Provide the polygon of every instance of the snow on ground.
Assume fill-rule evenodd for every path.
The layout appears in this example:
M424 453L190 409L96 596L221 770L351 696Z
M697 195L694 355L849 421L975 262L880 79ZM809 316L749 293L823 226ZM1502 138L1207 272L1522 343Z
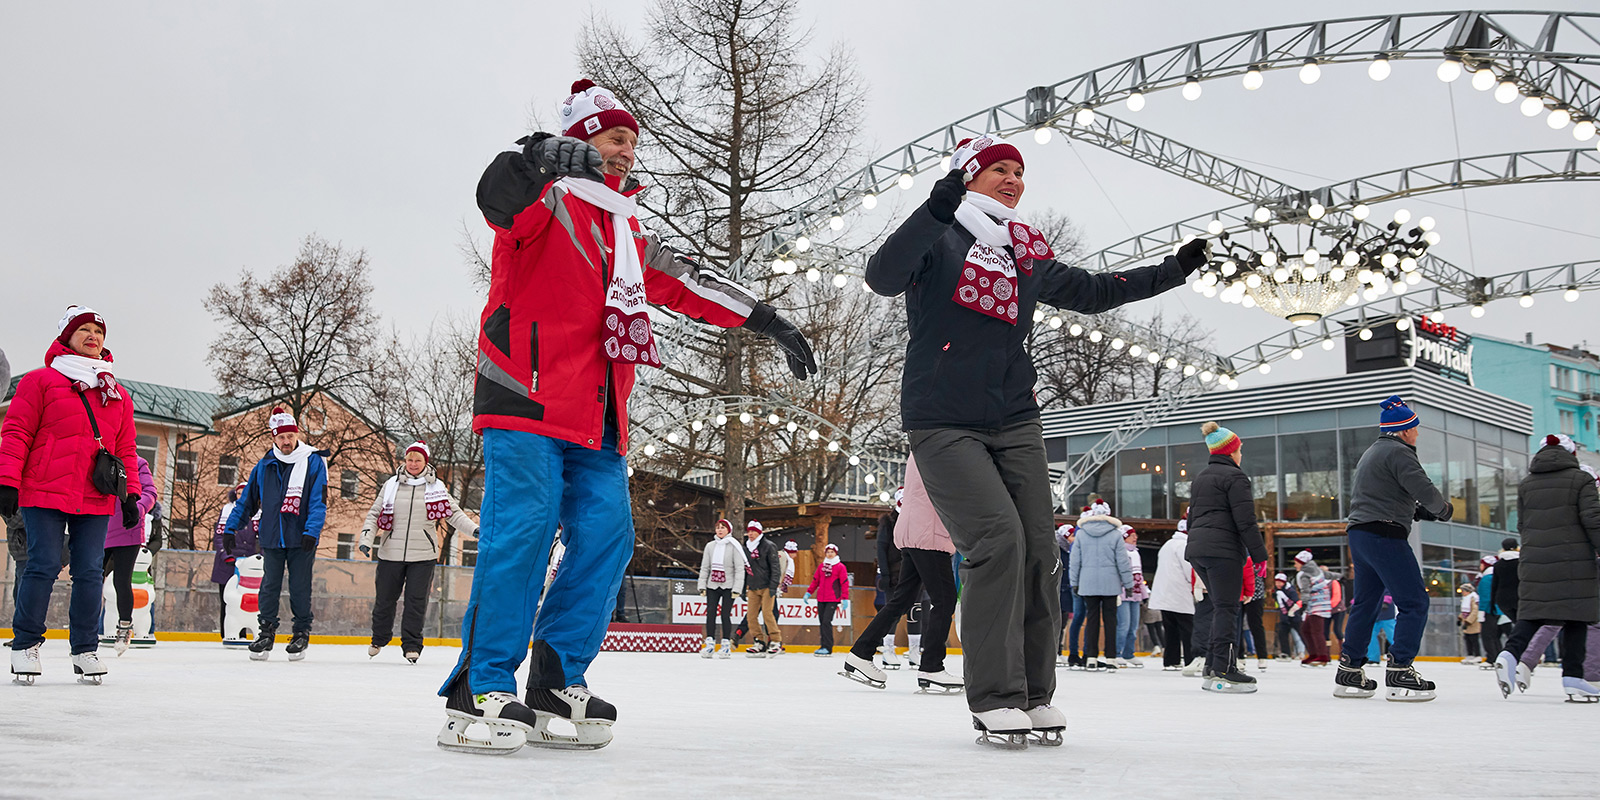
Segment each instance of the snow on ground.
M1426 705L1332 699L1331 672L1274 661L1255 696L1219 696L1201 692L1198 681L1153 668L1100 675L1061 670L1057 702L1071 718L1066 747L1001 753L976 746L962 696L918 696L911 671L891 672L888 690L876 691L837 676L843 661L793 653L774 659L703 660L692 655L602 653L589 675L593 689L620 708L615 742L601 751L569 752L529 748L501 758L440 751L433 740L445 717L434 692L458 654L453 648L428 648L420 665L407 665L393 645L371 662L361 646L312 645L304 662L288 663L280 646L266 664L213 644L171 642L108 659L111 671L102 687L75 684L63 641L44 646L44 674L36 686L0 685L0 797L213 796L220 791L320 797L890 797L1220 797L1224 796L1595 797L1599 786L1600 705L1565 704L1555 670L1541 669L1529 694L1502 701L1490 673L1454 663L1424 663L1422 672L1440 684L1440 699Z

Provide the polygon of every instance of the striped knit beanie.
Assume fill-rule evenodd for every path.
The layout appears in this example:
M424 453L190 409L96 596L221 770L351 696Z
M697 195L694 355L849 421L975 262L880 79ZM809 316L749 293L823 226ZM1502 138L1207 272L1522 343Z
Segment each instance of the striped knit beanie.
M1392 395L1381 403L1381 413L1380 428L1382 432L1391 433L1396 433L1419 426L1419 421L1416 415L1405 403L1399 395Z
M1238 436L1228 429L1221 427L1217 422L1205 422L1202 429L1209 452L1214 455L1230 455L1240 450L1242 443Z

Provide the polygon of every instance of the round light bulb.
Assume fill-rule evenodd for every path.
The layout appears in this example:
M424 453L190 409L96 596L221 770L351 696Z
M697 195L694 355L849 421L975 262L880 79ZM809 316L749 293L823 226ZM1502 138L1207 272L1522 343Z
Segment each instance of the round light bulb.
M1315 265L1320 258L1320 254L1315 248L1307 248L1301 258L1304 263L1308 265Z
M1413 257L1407 256L1399 260L1399 266L1402 271L1407 273L1414 272L1418 266L1417 260Z
M1563 293L1563 299L1568 302L1574 302L1578 300L1580 296L1580 292L1578 288L1574 287L1568 287Z
M1184 376L1191 377L1195 375L1197 371L1196 366L1192 364L1184 365L1183 372Z
M1362 327L1358 333L1358 338L1363 341L1367 341L1371 339L1373 335L1371 330L1368 328Z
M1161 359L1159 354L1154 352L1150 352L1147 356L1147 362L1153 365L1159 363Z
M1051 140L1053 132L1051 128L1047 127L1040 127L1034 131L1034 140L1037 144L1042 145L1048 144Z
M1244 74L1242 81L1245 89L1253 91L1260 88L1263 84L1263 76L1259 69L1251 68Z
M1261 275L1252 271L1245 279L1245 284L1248 288L1253 289L1257 288L1261 285L1262 281Z
M1230 277L1237 273L1237 263L1230 259L1224 262L1220 269L1222 275L1226 277Z
M1317 280L1318 272L1317 267L1313 265L1309 265L1304 267L1300 270L1300 274L1303 281L1309 282Z
M1523 115L1529 117L1538 116L1544 109L1544 105L1541 97L1531 96L1524 99L1520 106L1520 110Z
M1395 328L1399 331L1403 332L1409 330L1411 326L1411 320L1407 317L1399 317L1395 323Z
M1595 122L1590 120L1580 120L1574 127L1572 133L1573 137L1578 141L1585 142L1595 137L1597 130Z
M1273 280L1278 283L1283 283L1289 279L1289 271L1281 266L1273 271Z
M1437 324L1443 323L1444 319L1444 312L1442 308L1440 309L1436 309L1426 314L1427 318L1431 321Z
M839 448L839 443L836 441L829 441L827 445L827 450L831 452L837 452Z
M723 426L727 424L728 419L725 414L718 414L714 419L715 424L719 426Z
M855 466L859 465L860 461L859 456L855 455L851 455L849 458L849 463L851 466Z
M1294 360L1301 360L1304 354L1301 348L1295 346L1290 353L1290 357Z
M1166 361L1164 366L1170 370L1176 370L1180 364L1176 358L1169 357Z
M1323 350L1328 351L1334 350L1335 342L1331 337L1324 337L1321 342L1321 346Z
M897 180L898 187L902 190L910 190L914 184L914 178L911 173L907 172L901 174Z
M1393 221L1400 226L1404 226L1411 218L1411 213L1408 209L1401 208L1396 211L1393 217Z
M1462 72L1462 65L1459 60L1452 58L1448 58L1440 64L1436 71L1436 75L1442 82L1453 82L1461 76Z
M1524 293L1519 299L1519 305L1523 308L1530 308L1534 303L1534 296L1530 293Z
M778 424L780 420L779 416L775 413L770 413L767 418L768 423L774 425Z
M1335 283L1341 283L1347 278L1347 272L1343 266L1335 266L1330 270L1329 275L1330 280Z
M1129 346L1129 355L1133 357L1139 357L1143 352L1143 348L1137 344Z
M1094 343L1099 343L1103 338L1103 334L1097 330L1092 330L1089 334L1090 341Z
M1373 272L1369 269L1364 268L1358 271L1357 276L1357 281L1364 284L1369 283L1373 280Z
M785 427L788 432L792 433L796 432L798 428L798 424L792 420L787 423Z
M1299 71L1299 79L1303 84L1310 85L1316 83L1320 77L1321 73L1320 66L1313 60L1308 59L1304 64Z
M1075 338L1081 336L1084 332L1084 327L1076 322L1069 326L1068 333Z
M1212 379L1214 377L1212 372L1208 370L1204 370L1199 373L1199 376L1202 382L1209 383Z
M1271 211L1267 208L1258 206L1254 211L1252 216L1255 221L1259 223L1266 223L1271 217Z
M1441 240L1440 234L1436 231L1429 231L1422 237L1424 242L1431 246L1437 245Z
M1081 127L1087 127L1093 125L1096 120L1096 113L1093 108L1087 107L1083 107L1078 110L1074 116L1074 120L1077 125Z
M865 193L861 199L861 203L864 209L871 210L875 208L877 204L877 199L875 195L871 193Z
M1476 304L1471 307L1469 314L1474 318L1480 318L1484 316L1485 312L1485 307L1481 304Z
M1369 65L1368 70L1368 74L1371 79L1375 81L1384 81L1391 73L1391 67L1387 58L1380 57L1373 60Z
M820 432L816 429L811 429L807 434L807 438L813 441L819 440L820 436Z
M1407 286L1404 280L1400 279L1396 279L1390 286L1390 289L1394 294L1399 295L1405 293Z
M1495 87L1494 94L1496 101L1502 104L1508 104L1514 101L1520 93L1516 83L1510 80L1503 80Z
M1399 261L1398 257L1393 252L1384 252L1380 258L1380 264L1385 268L1393 268Z
M794 249L798 252L805 252L810 248L811 243L808 237L800 236L794 242Z
M1423 216L1418 222L1417 227L1425 232L1432 231L1436 225L1436 220L1430 216Z
M1202 87L1198 80L1191 76L1184 84L1182 88L1182 95L1186 100L1193 101L1198 99L1202 93Z
M1472 85L1475 90L1482 91L1486 91L1494 87L1496 83L1495 76L1492 70L1487 67L1481 67L1473 73Z
M652 456L656 453L656 449L653 444L647 444L643 449L644 455L648 456Z
M1059 329L1063 323L1059 316L1052 316L1049 321L1049 327L1053 330Z
M842 274L836 274L832 279L832 285L836 288L843 288L848 281L847 277Z
M1264 266L1271 267L1276 265L1278 260L1276 251L1268 250L1260 253L1261 262Z
M1320 202L1313 202L1308 209L1308 216L1313 220L1319 220L1326 214L1326 208Z
M1271 364L1264 362L1259 365L1258 369L1261 374L1265 375L1271 373Z
M1360 261L1360 254L1353 250L1344 252L1340 262L1343 267L1354 267L1358 265Z
M678 434L675 432L669 432L666 437L666 441L671 444L677 444L679 440Z
M1135 91L1128 96L1125 102L1127 109L1131 112L1137 112L1141 110L1145 107L1145 99L1142 93Z
M1214 236L1221 234L1224 229L1224 225L1220 219L1214 218L1207 223L1207 232Z
M830 218L829 223L830 228L835 231L843 230L842 229L844 225L844 221L841 216L835 215Z
M1550 112L1547 118L1547 126L1554 130L1559 130L1564 128L1571 123L1571 114L1569 110L1558 107Z
M821 278L821 272L815 268L809 268L806 273L806 277L809 282L815 282Z
M1407 284L1413 286L1419 284L1422 278L1420 272L1413 271L1406 274L1404 279Z
M1115 350L1120 350L1124 347L1125 343L1120 337L1114 337L1110 343L1111 348Z

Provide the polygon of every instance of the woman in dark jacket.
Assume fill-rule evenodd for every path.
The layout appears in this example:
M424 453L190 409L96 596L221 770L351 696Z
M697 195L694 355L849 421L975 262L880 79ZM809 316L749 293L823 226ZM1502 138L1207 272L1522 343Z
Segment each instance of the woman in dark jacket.
M1190 493L1189 527L1186 557L1206 587L1214 605L1208 632L1196 628L1197 649L1208 654L1203 689L1220 692L1247 693L1256 691L1255 679L1243 673L1236 664L1237 634L1243 574L1247 558L1256 563L1264 563L1268 556L1256 519L1251 481L1242 469L1242 442L1233 432L1211 421L1201 426L1210 455L1207 467L1192 481Z
M1529 474L1520 484L1518 498L1521 546L1517 619L1505 649L1496 660L1496 672L1503 696L1509 696L1514 681L1518 689L1526 689L1532 672L1518 662L1535 632L1543 625L1562 625L1563 688L1571 700L1586 702L1600 701L1600 690L1583 679L1587 625L1600 622L1600 572L1596 559L1600 551L1600 496L1594 480L1581 470L1575 454L1576 446L1566 436L1550 435L1531 461Z

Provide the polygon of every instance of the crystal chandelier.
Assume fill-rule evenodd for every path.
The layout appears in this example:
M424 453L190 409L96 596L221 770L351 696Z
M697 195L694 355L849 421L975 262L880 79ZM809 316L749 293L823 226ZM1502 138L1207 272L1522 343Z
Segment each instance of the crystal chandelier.
M1348 230L1323 253L1311 242L1298 254L1283 246L1270 226L1254 228L1265 238L1265 245L1257 249L1230 238L1225 231L1219 235L1222 252L1213 256L1193 285L1195 292L1248 308L1258 307L1297 326L1311 325L1343 306L1373 300L1390 292L1400 294L1421 281L1417 260L1439 239L1432 217L1425 217L1407 231L1410 213L1401 208L1392 221L1377 233L1363 239L1361 222L1369 214L1367 207L1359 204L1351 212L1354 219Z

